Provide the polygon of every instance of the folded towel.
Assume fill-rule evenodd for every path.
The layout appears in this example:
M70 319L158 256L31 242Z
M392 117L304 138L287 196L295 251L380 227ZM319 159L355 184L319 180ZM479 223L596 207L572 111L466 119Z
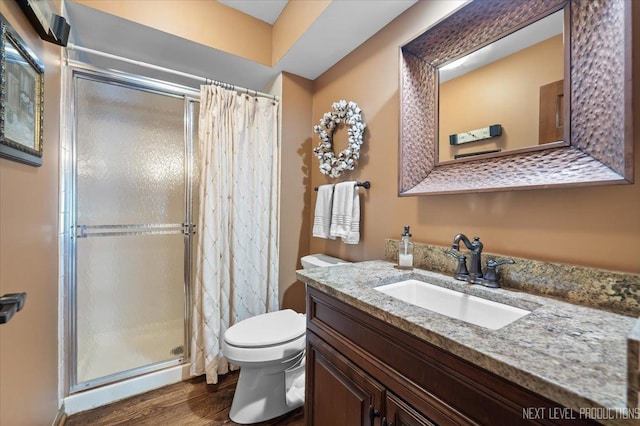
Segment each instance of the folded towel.
M343 241L348 244L357 244L361 235L359 234L360 222L359 188L354 181L349 181L336 184L334 191L330 231L330 237L341 237Z
M360 239L360 199L359 195L360 187L355 186L353 192L353 205L352 212L353 210L351 225L347 236L342 238L345 244L358 244Z
M321 185L318 189L314 217L314 223L312 231L312 235L315 237L324 238L330 238L330 230L332 207L334 187L332 183L327 185Z

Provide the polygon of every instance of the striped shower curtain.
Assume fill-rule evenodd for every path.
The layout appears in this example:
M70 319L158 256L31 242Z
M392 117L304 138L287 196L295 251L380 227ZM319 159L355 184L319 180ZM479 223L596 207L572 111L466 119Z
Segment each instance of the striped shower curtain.
M191 375L206 374L207 383L217 383L218 375L229 371L229 366L221 351L221 344L225 331L235 323L249 317L278 309L278 160L278 105L271 99L246 96L217 86L201 86L201 97L199 123L200 175L200 199L197 229L196 266L192 306Z

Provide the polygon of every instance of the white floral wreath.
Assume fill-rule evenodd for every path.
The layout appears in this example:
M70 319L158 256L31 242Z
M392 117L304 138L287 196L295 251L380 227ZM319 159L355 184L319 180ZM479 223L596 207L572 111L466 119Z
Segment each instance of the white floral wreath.
M326 112L320 120L320 124L313 127L314 132L319 134L321 142L313 151L320 163L320 172L333 178L339 177L342 172L346 170L353 170L355 167L355 162L360 158L360 148L363 143L363 135L366 128L366 124L362 120L361 110L355 102L342 100L332 103L333 112ZM342 122L350 126L348 130L348 147L339 153L337 157L334 152L332 141L333 136L338 126Z

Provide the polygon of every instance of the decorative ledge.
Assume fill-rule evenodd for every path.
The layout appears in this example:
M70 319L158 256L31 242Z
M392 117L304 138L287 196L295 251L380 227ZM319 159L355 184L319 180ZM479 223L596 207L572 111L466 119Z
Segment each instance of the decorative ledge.
M575 304L592 307L620 314L636 317L640 317L640 275L558 263L545 262L521 258L512 257L517 263L499 268L499 281L504 288L552 297ZM414 242L414 266L418 268L453 275L456 265L455 260L444 253L446 247ZM387 239L385 243L385 258L389 261L397 262L399 240ZM483 268L487 259L501 260L510 257L484 252Z

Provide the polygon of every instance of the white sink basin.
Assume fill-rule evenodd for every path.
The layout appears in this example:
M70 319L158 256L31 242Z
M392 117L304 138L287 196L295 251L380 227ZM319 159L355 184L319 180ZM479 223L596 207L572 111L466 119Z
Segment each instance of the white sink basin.
M530 313L530 311L441 287L411 279L391 284L375 287L376 290L406 302L450 317L493 330L499 329Z

